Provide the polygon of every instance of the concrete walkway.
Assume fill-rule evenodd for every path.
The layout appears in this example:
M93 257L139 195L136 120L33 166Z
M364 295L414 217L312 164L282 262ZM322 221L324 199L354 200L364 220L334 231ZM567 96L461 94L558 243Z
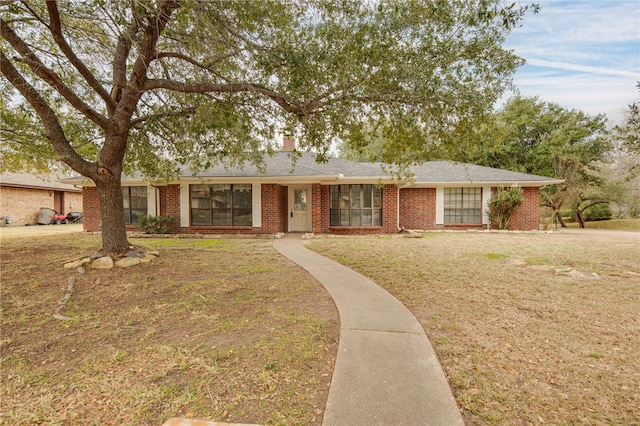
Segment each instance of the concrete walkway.
M335 301L340 315L341 331L337 357L323 421L323 426L390 425L441 425L445 426L464 425L461 415L431 344L417 319L396 299L372 281L356 272L305 248L299 235L289 235L274 242L275 249L309 272L325 287Z

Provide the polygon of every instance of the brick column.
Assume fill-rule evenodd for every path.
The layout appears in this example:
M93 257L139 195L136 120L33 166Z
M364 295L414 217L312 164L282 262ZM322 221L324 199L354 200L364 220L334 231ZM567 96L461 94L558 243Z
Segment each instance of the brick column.
M396 185L392 184L385 184L382 189L382 224L383 226L382 233L397 233L397 225L398 199L397 201L398 193L398 189Z
M99 203L99 199L96 187L83 187L82 195L83 211L83 230L93 232L101 230L101 216Z

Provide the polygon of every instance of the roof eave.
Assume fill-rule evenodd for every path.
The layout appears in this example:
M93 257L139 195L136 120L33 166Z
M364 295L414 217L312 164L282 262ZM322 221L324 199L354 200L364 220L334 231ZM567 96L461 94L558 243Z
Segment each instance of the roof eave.
M447 182L443 181L433 182L425 182L415 181L413 186L418 187L458 187L462 185L476 187L491 187L508 186L531 187L543 187L549 185L561 184L565 180L526 181L512 180L508 181L469 181Z

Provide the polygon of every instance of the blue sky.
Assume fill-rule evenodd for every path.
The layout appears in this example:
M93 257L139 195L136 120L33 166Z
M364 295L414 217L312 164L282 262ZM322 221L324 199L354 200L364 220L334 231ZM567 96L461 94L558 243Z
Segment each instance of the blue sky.
M640 93L635 86L640 79L640 0L590 0L574 1L552 0L537 0L541 11L537 14L528 13L522 26L514 30L507 38L505 45L527 60L527 64L520 68L513 80L523 96L538 96L545 101L555 102L567 108L580 110L590 114L605 113L612 125L621 121L628 104L640 99Z

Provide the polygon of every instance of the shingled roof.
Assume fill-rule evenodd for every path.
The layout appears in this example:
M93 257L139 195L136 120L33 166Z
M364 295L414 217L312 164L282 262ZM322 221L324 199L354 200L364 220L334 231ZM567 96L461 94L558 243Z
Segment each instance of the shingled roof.
M416 184L444 185L457 184L495 184L500 183L504 185L508 184L510 185L515 184L521 186L541 186L560 183L564 180L523 173L470 164L445 161L431 161L420 165L411 167L411 171L414 173Z
M25 173L14 173L6 172L1 174L0 175L0 186L7 187L47 190L73 192L81 192L81 189L75 187L71 184L61 182L60 176L51 175L49 176L43 176Z
M242 180L258 180L271 182L291 182L296 180L313 181L351 182L358 181L393 181L394 177L381 163L356 162L338 158L330 158L325 162L317 162L314 153L295 153L282 151L266 157L264 171L252 164L246 164L241 167L233 167L223 164L219 164L199 172L194 172L185 166L176 180L184 182L203 180L235 179ZM542 186L559 183L563 180L463 163L444 161L431 161L409 168L414 176L411 184L418 186L441 186L466 184L479 185L499 185ZM123 184L141 183L146 181L139 175L134 176L123 176ZM91 183L79 177L64 180L62 182L87 185Z
M324 163L317 163L315 155L308 153L301 153L300 157L295 159L287 152L278 152L274 156L265 158L265 170L261 173L255 165L248 165L242 168L233 168L220 165L195 174L187 169L183 170L181 177L216 178L240 177L247 178L277 178L312 177L320 179L333 178L340 180L369 179L382 180L392 180L392 176L380 163L356 162L338 158L330 158ZM541 186L559 183L563 180L529 174L463 163L446 161L431 161L410 167L415 185L480 184L497 184L508 185L517 184L521 186Z

